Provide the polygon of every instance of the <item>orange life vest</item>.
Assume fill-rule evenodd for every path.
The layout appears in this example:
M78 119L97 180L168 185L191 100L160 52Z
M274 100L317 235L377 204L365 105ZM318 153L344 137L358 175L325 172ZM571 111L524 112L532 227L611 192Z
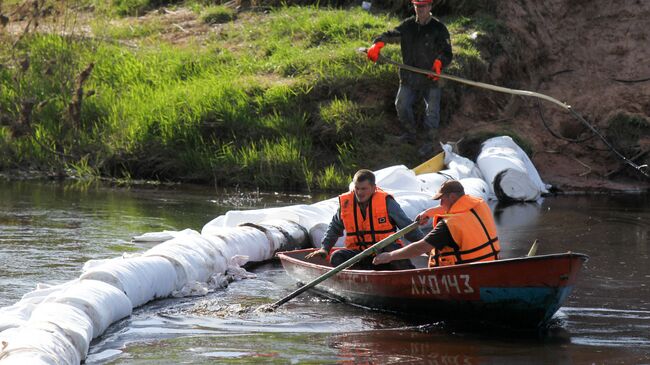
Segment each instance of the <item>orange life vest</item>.
M388 212L386 201L389 194L378 188L377 187L369 202L365 216L362 213L353 191L339 195L341 221L343 222L346 233L345 248L355 250L362 250L374 244L396 232L396 227L391 223Z
M462 195L453 205L448 213L435 215L433 223L434 228L440 219L444 219L453 239L459 245L458 250L447 246L441 250L432 249L429 261L429 267L450 265L483 261L490 261L498 259L500 247L495 224L490 209L482 199L467 195Z

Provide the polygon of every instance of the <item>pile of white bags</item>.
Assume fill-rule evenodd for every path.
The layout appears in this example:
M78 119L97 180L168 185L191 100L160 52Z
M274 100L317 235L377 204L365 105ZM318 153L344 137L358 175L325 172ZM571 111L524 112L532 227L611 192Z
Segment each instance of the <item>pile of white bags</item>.
M69 305L77 308L84 312L90 319L93 327L93 338L98 336L104 332L110 324L130 315L132 311L131 303L127 296L122 291L111 285L97 280L79 280L75 284L65 288L61 291L53 293L46 297L43 303L60 303ZM40 305L32 314L40 309ZM65 319L62 316L57 321Z
M153 256L148 257L138 256L140 257L118 258L104 261L102 264L94 266L84 271L80 278L85 279L99 280L112 285L124 292L131 302L133 308L137 307L157 298L164 298L170 296L173 291L179 289L181 281L172 263L167 258Z
M22 365L29 364L46 364L50 365L55 364L78 365L83 359L71 340L60 326L51 322L40 322L34 323L30 322L25 325L17 328L13 328L0 333L0 361L3 365L10 364Z
M548 192L547 187L542 181L536 169L524 151L508 136L490 138L483 143L481 152L477 158L477 163L487 182L493 194L500 200L527 201L534 201L540 198L542 194Z
M292 250L301 248L305 246L305 243L310 241L308 232L300 225L292 221L280 219L269 219L256 224L257 223L244 223L243 226L250 226L264 232L271 245L272 254L282 249L285 250Z
M270 259L280 249L304 248L310 239L307 230L295 222L281 219L268 219L252 226L224 227L208 227L204 235L192 230L145 235L150 238L155 237L165 241L143 253L105 260L91 260L85 264L80 278L56 286L39 288L25 295L22 300L11 306L0 309L0 364L20 363L25 364L78 364L86 358L90 341L101 334L113 323L131 314L132 309L155 299L172 296L205 295L210 289L223 286L228 281L225 276L227 270L232 270L228 277L248 277L238 266L248 261L264 261ZM318 208L304 211L311 215L322 209Z

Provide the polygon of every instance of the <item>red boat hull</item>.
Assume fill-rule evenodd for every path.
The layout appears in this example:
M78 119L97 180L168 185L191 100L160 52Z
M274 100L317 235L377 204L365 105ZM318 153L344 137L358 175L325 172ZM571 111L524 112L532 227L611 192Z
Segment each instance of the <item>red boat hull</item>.
M437 319L461 319L482 320L517 327L540 327L547 323L571 292L578 272L588 257L582 254L567 253L483 262L430 269L429 268L395 271L345 270L319 284L316 288L342 300L369 308L402 313L422 315ZM320 260L305 261L303 257L314 249L284 252L278 255L287 273L299 282L307 283L330 270L331 266Z

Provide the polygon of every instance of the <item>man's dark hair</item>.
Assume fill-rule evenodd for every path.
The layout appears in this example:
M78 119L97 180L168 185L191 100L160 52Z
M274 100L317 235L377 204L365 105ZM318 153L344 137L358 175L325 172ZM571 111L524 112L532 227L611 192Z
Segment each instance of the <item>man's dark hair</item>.
M375 185L375 176L373 172L369 170L365 169L361 169L355 173L353 180L355 182L361 182L368 181L373 185Z

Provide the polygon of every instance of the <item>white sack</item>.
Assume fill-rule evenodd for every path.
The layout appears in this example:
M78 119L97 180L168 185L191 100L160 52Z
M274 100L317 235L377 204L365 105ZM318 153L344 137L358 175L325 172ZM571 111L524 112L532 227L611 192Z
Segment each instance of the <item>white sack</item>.
M507 169L500 172L496 177L493 183L494 192L497 198L501 201L507 201L511 200L518 201L535 201L540 198L542 192L531 180L527 172L523 172L513 169Z
M483 143L481 152L477 158L477 163L490 187L492 196L501 195L500 199L506 199L522 201L533 201L538 199L542 193L548 192L546 185L542 182L537 170L523 150L508 136L490 138Z
M375 182L377 186L386 191L420 191L420 182L412 170L403 165L397 165L375 171ZM354 183L350 182L348 191L353 191L354 187Z
M238 254L235 247L229 247L227 243L219 236L210 234L205 234L207 235L202 235L203 238L210 242L213 247L219 252L221 257L223 257L223 262L219 265L222 265L224 273L228 265L229 260L234 256ZM214 232L222 231L226 231L233 228L225 227L221 227L218 229L215 228L210 230Z
M178 278L177 273L172 263L165 258L156 256L147 257L139 256L141 257L121 258L117 258L106 261L101 265L92 267L81 275L80 279L85 280L89 279L102 281L112 285L124 292L131 302L133 308L137 307L157 298L164 298L170 296L172 291L176 289Z
M452 146L448 144L445 144L441 146L445 152L444 163L448 170L452 170L447 173L455 178L453 179L460 180L466 178L479 178L483 179L483 176L481 172L474 162L453 152L452 150Z
M177 290L188 284L196 282L205 283L211 278L213 266L203 252L198 243L205 239L196 236L181 234L172 239L157 245L145 252L143 256L160 256L169 260L173 264L177 271L178 279Z
M179 245L188 249L199 252L206 261L208 271L211 275L215 273L224 272L226 266L225 264L226 260L218 249L211 241L207 239L196 231L190 229L186 229L182 231L174 233L174 237L177 238L174 242L175 245Z
M261 222L261 225L267 225L277 227L281 229L289 235L290 237L288 244L297 248L304 248L308 245L309 241L308 231L304 227L293 221L275 219L265 221ZM279 248L285 249L284 245Z
M206 263L210 276L221 273L222 275L224 273L227 267L227 250L224 250L224 244L222 240L213 236L207 236L200 234L196 231L190 229L186 229L179 232L170 232L176 239L171 243L167 243L183 247L187 247L189 250L198 252L202 256Z
M132 310L131 302L125 294L120 290L109 284L95 280L81 280L73 285L66 288L62 291L53 293L45 299L45 302L51 302L69 304L82 310L91 320L93 324L93 338L100 335L113 323L131 314Z
M273 219L263 221L258 224L250 223L245 223L241 226L249 226L260 230L265 233L270 243L274 255L278 250L286 251L305 248L309 245L309 236L305 228L292 221L280 219Z
M56 285L51 285L40 283L36 285L36 289L23 295L22 299L18 302L10 306L0 308L0 332L6 329L21 326L30 318L32 311L50 295L56 292L60 292L64 289L79 282L78 278L73 280Z
M395 199L407 216L413 221L417 215L430 208L439 205L437 201L433 200L431 194L426 192L412 192L400 191L392 193Z
M271 246L271 251L276 252L281 249L282 246L288 245L289 240L287 236L277 227L268 225L256 224L249 223L245 223L241 226L247 226L258 229L266 235L269 242Z
M329 224L324 223L320 223L312 227L309 231L309 233L313 247L318 248L322 248L322 241L326 234ZM345 235L338 238L338 239L335 243L334 247L344 247Z
M483 179L475 178L466 178L459 181L464 188L465 194L480 198L487 202L489 195L489 187L487 183Z
M173 231L163 231L161 232L151 232L145 233L141 235L132 237L132 242L164 242L173 238Z
M437 173L429 173L425 174L417 175L417 177L421 184L421 190L428 193L432 195L439 191L441 185L446 181L456 179L456 178L444 173L435 172Z
M338 207L338 201L336 197L328 200L308 205L303 204L284 207L239 211L231 211L214 219L206 224L201 231L201 235L219 235L221 227L235 227L244 223L251 223L258 224L264 221L278 219L292 221L307 229L319 223L328 222Z
M65 289L78 283L79 279L75 279L56 285L50 285L41 283L37 284L36 289L23 295L23 296L20 302L27 302L35 304L41 303L47 297L54 293L59 292Z
M78 365L81 361L81 356L60 327L52 323L40 322L5 331L0 334L0 362L3 364L18 364L22 365L33 364L63 364Z
M29 322L30 327L42 328L42 323L48 323L55 324L67 337L79 354L81 359L85 359L93 336L93 325L91 320L86 313L79 309L70 305L59 303L43 303L34 310Z
M10 306L0 308L0 333L10 328L14 328L23 325L28 321L30 317L32 312L36 306L36 304L21 301Z
M5 365L27 365L25 364L34 365L58 365L62 363L52 356L42 352L28 351L15 351L10 354L3 355L5 356L0 358L0 364Z
M200 234L207 235L214 235L218 234L221 227L235 227L243 223L258 223L265 220L274 218L292 220L298 222L300 218L296 210L296 206L292 206L288 207L283 207L248 210L243 211L237 210L228 211L227 213L216 218L204 225Z
M259 262L271 259L273 255L270 242L263 232L254 228L241 226L233 228L222 227L216 236L222 239L235 255L247 256L250 261Z

